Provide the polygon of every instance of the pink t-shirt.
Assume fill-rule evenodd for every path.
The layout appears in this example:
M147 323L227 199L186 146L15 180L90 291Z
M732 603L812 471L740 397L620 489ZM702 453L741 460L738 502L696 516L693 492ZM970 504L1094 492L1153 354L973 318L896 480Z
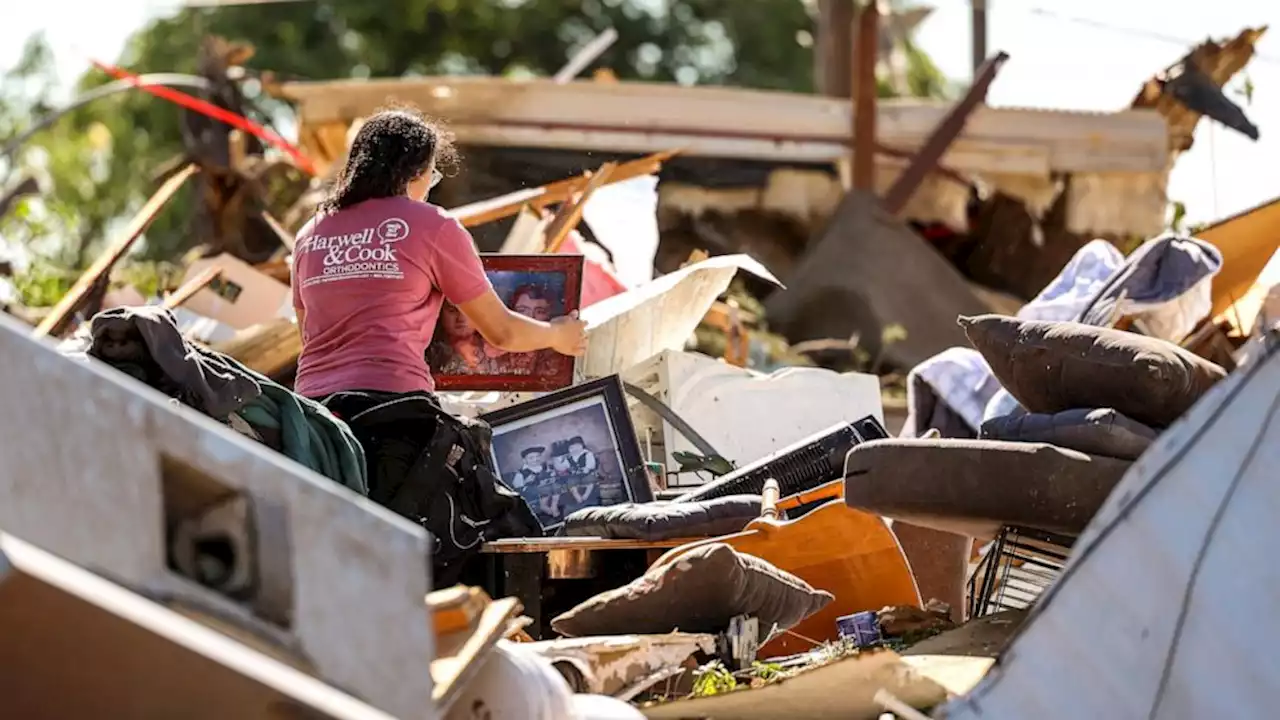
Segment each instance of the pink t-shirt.
M294 253L292 283L294 307L303 310L303 343L294 390L305 397L318 398L338 391L363 390L390 392L432 391L435 387L425 357L444 298L456 305L476 299L491 287L469 233L438 206L401 197L370 200L328 216L317 216L298 232Z

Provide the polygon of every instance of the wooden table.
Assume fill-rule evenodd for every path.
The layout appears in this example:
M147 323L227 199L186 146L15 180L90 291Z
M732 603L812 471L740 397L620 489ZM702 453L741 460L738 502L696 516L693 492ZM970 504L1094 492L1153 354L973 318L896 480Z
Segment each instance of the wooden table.
M481 586L493 597L515 596L524 605L524 613L534 621L527 631L538 640L550 635L550 618L599 593L622 586L642 575L652 562L669 549L688 543L692 539L677 539L657 541L623 540L594 537L508 538L485 544L482 550L482 562L476 563L483 575L469 579L471 583Z

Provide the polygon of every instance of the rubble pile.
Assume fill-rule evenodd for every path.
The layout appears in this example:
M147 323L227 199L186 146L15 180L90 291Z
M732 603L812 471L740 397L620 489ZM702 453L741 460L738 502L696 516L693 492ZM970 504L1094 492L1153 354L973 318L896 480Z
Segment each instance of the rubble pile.
M1052 272L1034 281L990 270L1012 296L974 287L976 251L958 251L907 213L946 197L924 181L981 103L982 86L934 119L888 182L839 190L771 254L746 251L761 235L709 247L689 242L719 232L691 219L670 239L673 206L698 217L690 185L661 191L674 150L600 162L591 172L493 197L459 199L450 213L483 237L485 272L569 277L537 295L551 316L578 312L589 329L583 358L514 353L473 366L449 362L475 339L438 333L431 432L413 462L433 484L430 501L409 509L371 489L363 443L396 420L309 401L291 387L302 345L290 290L292 235L321 182L289 189L287 220L278 223L264 198L246 204L254 219L221 217L171 287L147 293L114 271L160 207L188 180L213 176L231 192L247 192L261 173L283 172L254 145L239 166L184 165L53 307L34 313L1 294L11 317L0 319L1 400L16 420L0 444L7 471L0 479L0 609L0 625L17 640L0 644L12 717L279 717L503 719L751 718L1008 717L1051 701L1057 717L1104 716L1109 702L1156 717L1158 672L1125 649L1144 697L1111 685L1091 696L1074 665L1088 623L1132 640L1148 626L1127 604L1123 628L1106 618L1132 570L1162 644L1184 643L1172 599L1191 598L1189 634L1217 654L1213 604L1226 601L1195 584L1199 567L1254 606L1275 594L1251 590L1216 541L1266 566L1239 527L1268 525L1252 508L1274 508L1275 417L1280 350L1280 243L1255 215L1279 212L1280 201L1193 234L1156 231L1132 248L1102 238L1056 244ZM1213 668L1170 651L1168 666L1199 709L1211 705L1195 678ZM1062 233L1089 215L1085 199L1055 195ZM1218 508L1242 522L1214 540ZM1037 675L1057 666L1076 698ZM454 89L492 98L487 78ZM512 307L527 287L494 285ZM748 191L741 208L780 207ZM1074 189L1106 184L1082 169ZM1235 697L1266 696L1240 679ZM1260 661L1251 679L1278 680ZM1004 59L984 67L985 87Z

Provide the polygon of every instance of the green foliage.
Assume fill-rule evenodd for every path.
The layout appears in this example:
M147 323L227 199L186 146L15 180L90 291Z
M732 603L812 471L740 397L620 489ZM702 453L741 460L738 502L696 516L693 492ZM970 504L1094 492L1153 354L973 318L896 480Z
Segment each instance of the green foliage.
M704 697L731 692L737 688L737 681L733 674L719 661L714 661L697 669L694 673L694 681L691 696L696 697Z
M1182 232L1183 227L1187 213L1187 208L1184 202L1178 201L1174 201L1170 203L1168 229L1173 232L1178 233Z
M109 97L67 114L23 144L0 181L2 187L27 173L41 179L44 191L38 198L26 198L7 216L0 219L0 236L61 267L76 270L84 268L118 220L136 211L153 188L151 178L159 161L181 152L175 110L137 92ZM0 137L6 140L29 128L60 105L51 54L42 37L34 36L28 43L19 64L0 79ZM190 203L189 190L163 211L148 233L148 240L165 239L184 232Z
M21 304L27 307L46 307L54 305L73 285L77 277L77 273L51 263L47 260L40 259L32 262L27 268L13 275L13 283Z

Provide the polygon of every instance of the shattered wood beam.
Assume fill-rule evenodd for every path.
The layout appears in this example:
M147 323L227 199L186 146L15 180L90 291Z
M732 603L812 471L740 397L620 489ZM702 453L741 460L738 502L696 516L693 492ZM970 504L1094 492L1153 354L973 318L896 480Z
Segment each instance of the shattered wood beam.
M300 333L295 323L286 319L278 318L243 330L230 339L212 345L212 349L227 354L251 369L264 375L271 376L281 372L297 360L302 348Z
M814 85L819 93L835 97L848 97L853 87L852 72L853 63L852 58L854 18L854 6L852 0L818 0L816 23Z
M1155 109L1167 120L1169 148L1175 152L1187 151L1192 147L1195 128L1201 115L1188 109L1163 91L1162 77L1184 63L1192 63L1220 88L1245 67L1255 55L1255 46L1268 29L1267 25L1243 30L1234 38L1220 43L1209 40L1194 48L1175 63L1144 83L1131 105L1133 109Z
M885 209L892 214L900 213L927 175L939 161L952 143L961 133L969 116L985 98L990 86L1001 67L1010 58L1006 53L1001 52L986 62L963 98L954 105L934 129L909 164L886 193L883 202Z
M852 94L854 99L853 122L853 163L852 182L855 190L873 191L875 176L875 159L877 100L876 68L878 57L879 23L879 0L865 0L857 15L858 30L855 44Z
M34 337L40 337L59 334L95 286L127 252L168 202L188 179L199 170L195 164L189 164L165 182L134 217L125 230L98 258L93 265L82 274L75 284L33 332Z
M291 253L294 249L295 239L293 235L286 231L282 225L268 212L264 211L260 214L262 219L277 237L285 248Z
M608 49L617 40L618 36L616 29L610 27L580 49L553 77L554 81L562 84L568 82L578 75Z
M581 220L586 204L597 189L605 185L618 167L617 163L607 161L592 175L579 195L565 202L550 224L545 234L545 253L557 253L568 236Z
M467 227L473 227L514 215L523 207L527 205L536 209L566 201L582 187L582 177L575 177L534 188L517 191L491 199L468 204L451 210L451 214ZM611 184L654 173L660 169L663 162L678 154L680 150L669 150L618 165L606 184Z
M222 275L222 268L210 266L177 289L167 297L162 304L166 309L172 310L182 306L195 294L208 286Z

